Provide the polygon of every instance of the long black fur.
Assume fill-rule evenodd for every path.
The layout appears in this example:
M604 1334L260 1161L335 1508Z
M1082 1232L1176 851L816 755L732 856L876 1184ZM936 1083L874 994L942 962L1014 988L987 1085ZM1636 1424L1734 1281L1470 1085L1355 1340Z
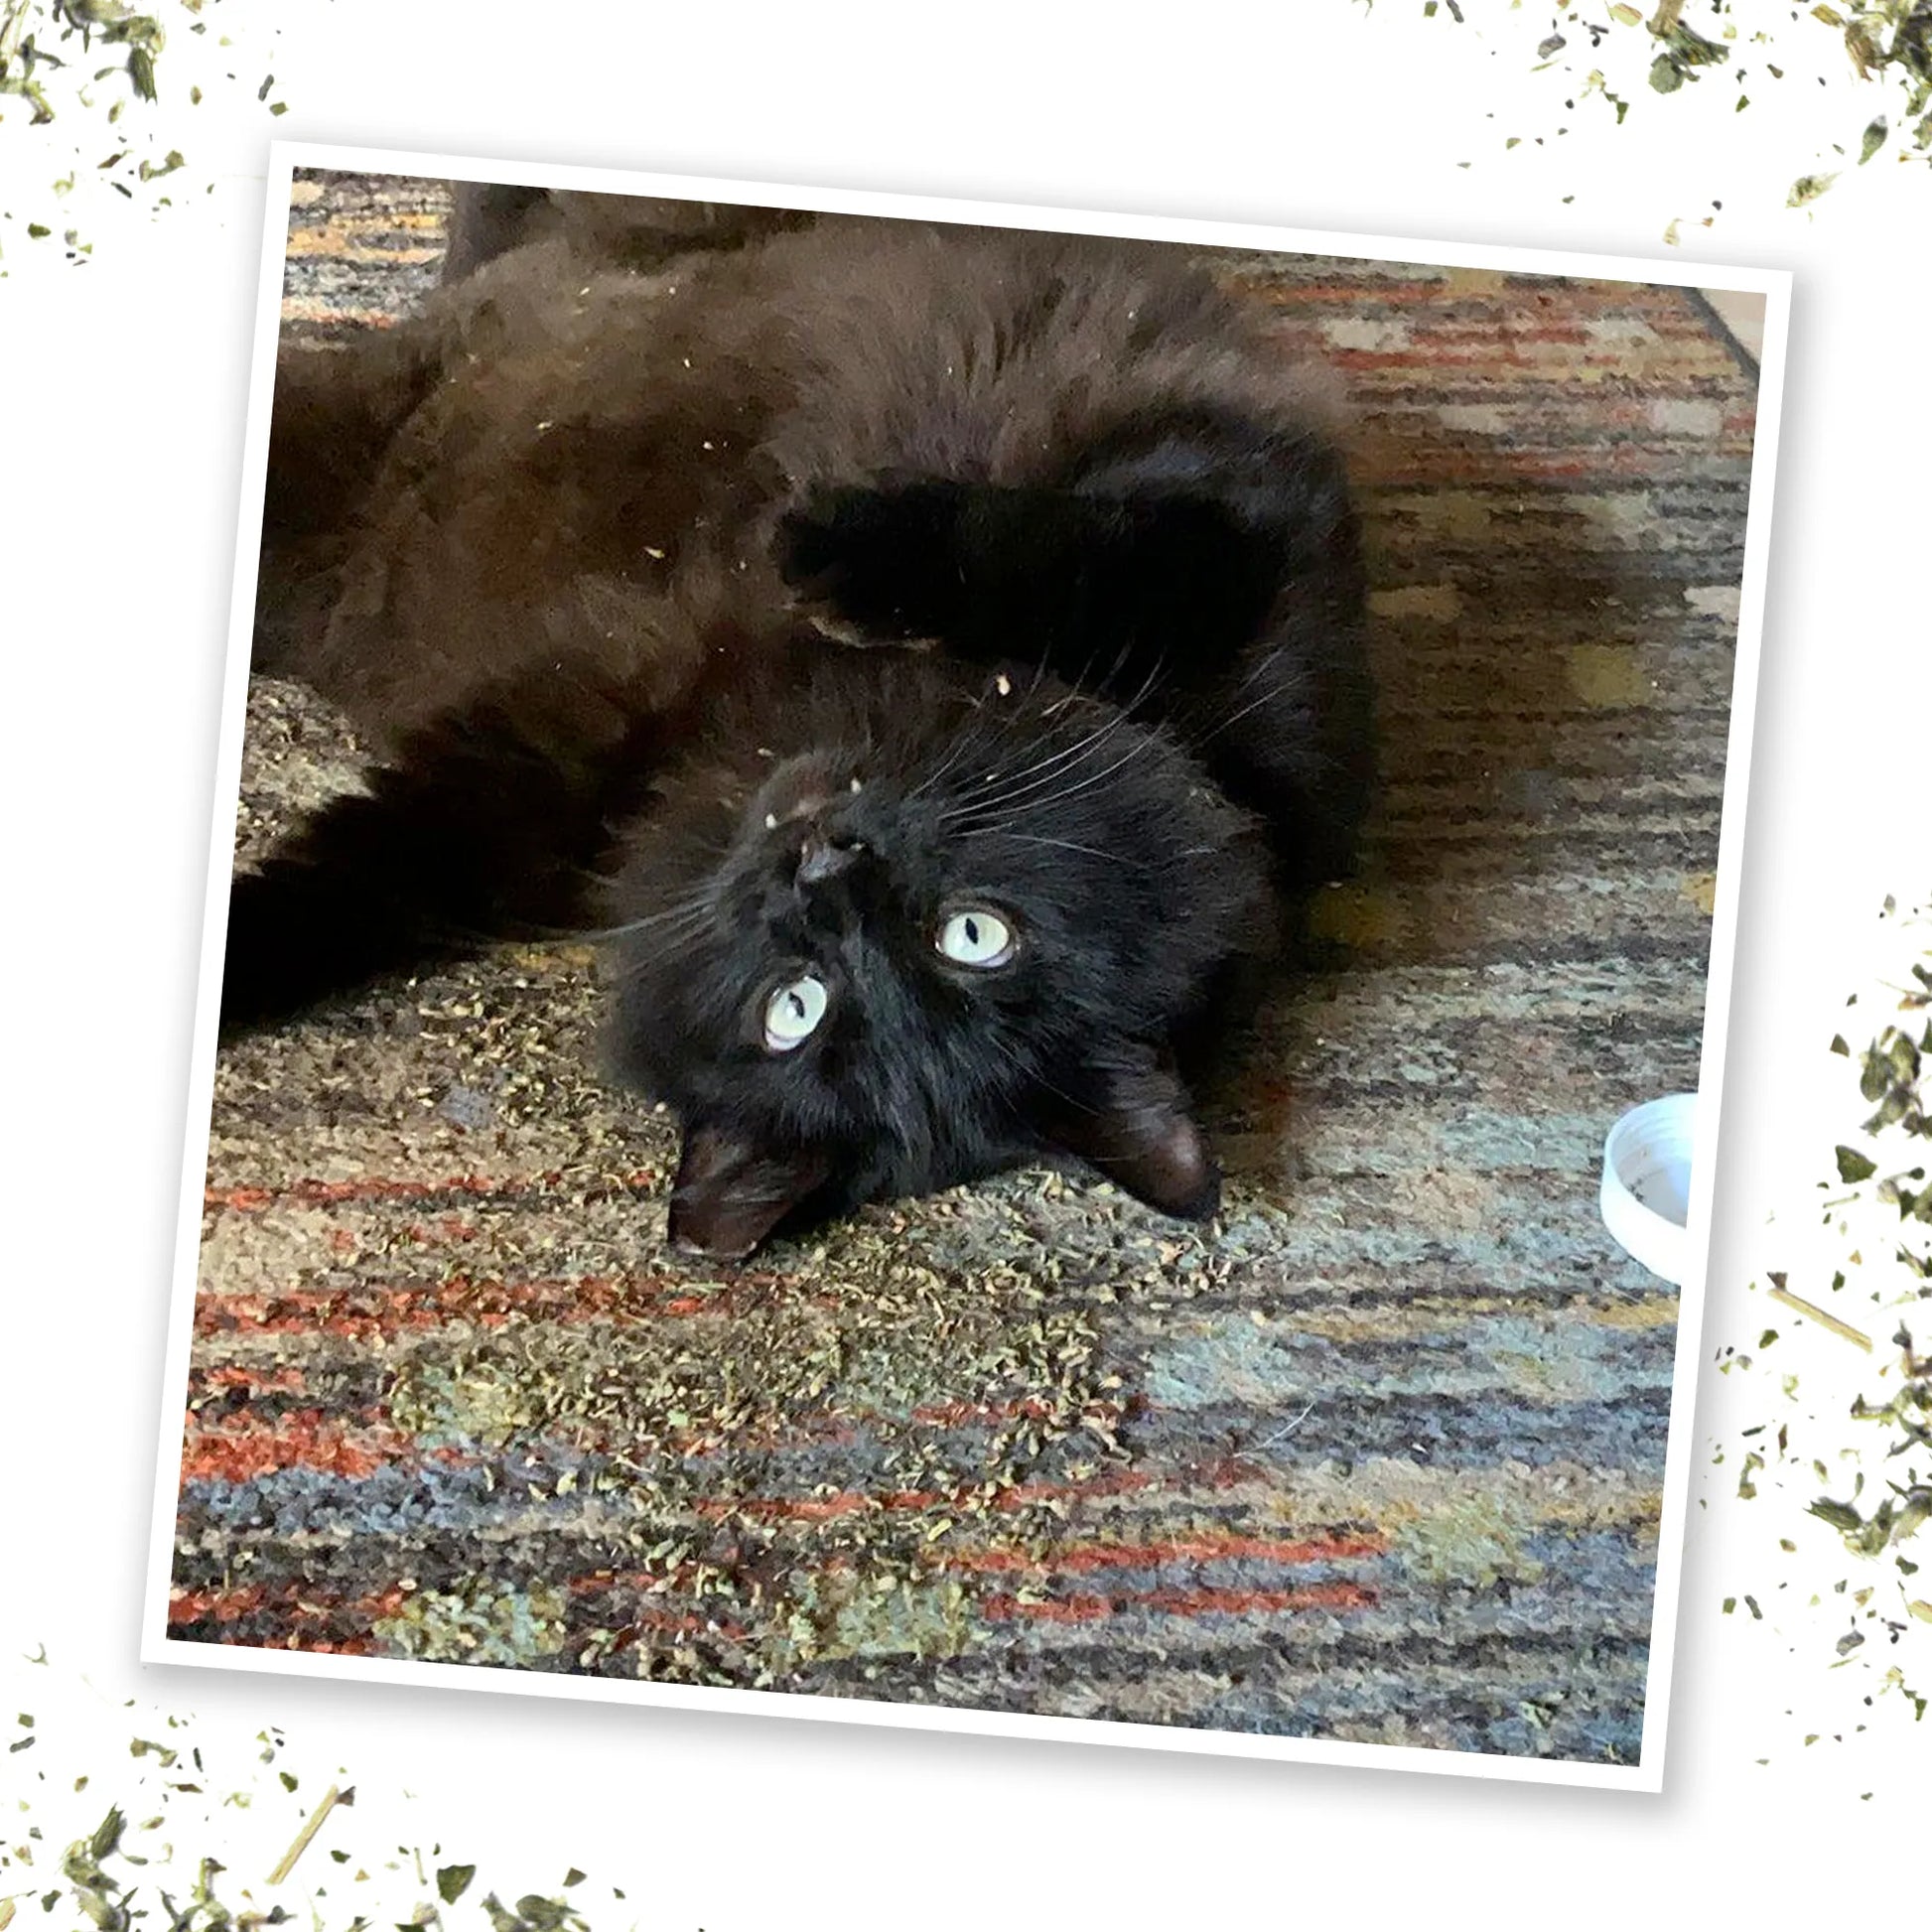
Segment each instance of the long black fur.
M741 1255L778 1226L1067 1151L1172 1213L1206 1213L1217 1192L1175 1056L1238 963L1267 948L1273 900L1345 867L1373 768L1359 544L1339 456L1277 359L1199 274L1169 250L1047 237L830 219L815 229L675 253L653 275L599 267L569 242L481 240L475 267L423 316L360 352L285 363L274 426L257 665L306 678L347 706L389 749L366 793L329 805L235 889L222 1014L230 1032L504 936L599 929L614 955L613 1070L675 1107L686 1133L671 1231L706 1252ZM762 1031L767 1000L802 974L827 990L824 1021L793 1050L773 1050ZM962 906L1012 928L1010 960L962 966L936 940Z

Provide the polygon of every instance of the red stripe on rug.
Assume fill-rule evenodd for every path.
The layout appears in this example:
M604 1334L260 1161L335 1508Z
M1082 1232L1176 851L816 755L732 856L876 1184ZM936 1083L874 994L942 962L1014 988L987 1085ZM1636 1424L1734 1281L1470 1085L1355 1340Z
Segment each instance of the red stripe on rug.
M253 1395L303 1393L308 1381L303 1370L290 1364L278 1363L260 1367L244 1364L227 1364L213 1367L202 1372L191 1370L190 1387L191 1404L200 1389L245 1389Z
M728 1315L741 1310L749 1299L797 1286L782 1275L760 1273L736 1275L731 1286L696 1295L687 1280L655 1276L541 1279L513 1283L463 1276L396 1287L220 1291L203 1289L196 1301L196 1334L327 1334L364 1339L424 1329L463 1319L497 1327L519 1314L563 1322L591 1321L613 1315ZM798 1299L800 1306L836 1308L838 1297L818 1292Z
M394 328L399 318L382 310L370 308L340 308L321 306L290 297L282 306L283 319L300 323L309 327L330 327L384 330Z
M357 1479L416 1450L411 1439L382 1424L326 1416L317 1409L288 1414L267 1425L246 1419L206 1427L192 1425L184 1434L182 1480L219 1480L237 1482L291 1467L307 1467Z
M1513 313L1520 297L1513 286L1505 295L1483 287L1459 288L1437 279L1398 281L1376 277L1338 283L1282 283L1245 275L1231 268L1225 278L1245 298L1292 310L1331 303L1357 316L1379 307L1430 304L1444 306L1496 305ZM1659 332L1705 340L1680 298L1643 299L1650 291L1624 283L1568 280L1550 295L1573 313L1614 312L1620 315L1634 311Z
M1380 1556L1390 1548L1386 1537L1370 1532L1284 1540L1232 1534L1185 1537L1136 1544L1111 1542L1067 1545L1038 1556L993 1548L949 1554L942 1559L944 1567L982 1573L1046 1570L1078 1574L1112 1568L1158 1567L1176 1562L1255 1560L1290 1566Z

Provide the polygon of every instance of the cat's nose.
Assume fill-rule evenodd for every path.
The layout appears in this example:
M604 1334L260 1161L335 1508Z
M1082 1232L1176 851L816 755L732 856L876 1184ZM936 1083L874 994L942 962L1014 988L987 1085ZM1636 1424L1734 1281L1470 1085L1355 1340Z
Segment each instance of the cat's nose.
M800 846L795 879L800 888L814 886L845 873L863 857L866 849L862 842L833 840L814 830L807 833Z

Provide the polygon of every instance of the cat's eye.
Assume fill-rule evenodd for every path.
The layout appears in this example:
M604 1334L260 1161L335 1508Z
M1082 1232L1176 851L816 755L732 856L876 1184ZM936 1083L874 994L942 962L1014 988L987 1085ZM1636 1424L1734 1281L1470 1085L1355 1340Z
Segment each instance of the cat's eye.
M934 937L935 948L944 958L964 966L987 969L1003 966L1013 958L1017 948L1015 936L1005 918L985 907L967 907L952 911L941 923Z
M828 1008L829 996L823 983L813 975L806 974L774 990L766 1002L763 1018L763 1034L765 1046L772 1052L788 1052L801 1045L819 1026Z

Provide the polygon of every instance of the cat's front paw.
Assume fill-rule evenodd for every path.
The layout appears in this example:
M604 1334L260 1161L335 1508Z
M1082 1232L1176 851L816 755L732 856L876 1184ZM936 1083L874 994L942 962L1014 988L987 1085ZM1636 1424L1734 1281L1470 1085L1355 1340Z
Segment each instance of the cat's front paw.
M298 864L272 859L260 872L237 876L231 894L222 972L219 1035L224 1040L286 1023L330 996L352 990L371 978L379 963L368 947L368 921L360 908L331 896L328 879Z
M786 583L819 602L866 637L902 639L941 633L958 595L959 569L955 552L962 497L957 484L932 483L886 488L850 485L817 487L779 520L775 557Z
M225 1041L289 1019L303 1005L290 964L283 922L276 914L274 886L259 874L244 874L235 880L231 892L221 982L219 1036Z

